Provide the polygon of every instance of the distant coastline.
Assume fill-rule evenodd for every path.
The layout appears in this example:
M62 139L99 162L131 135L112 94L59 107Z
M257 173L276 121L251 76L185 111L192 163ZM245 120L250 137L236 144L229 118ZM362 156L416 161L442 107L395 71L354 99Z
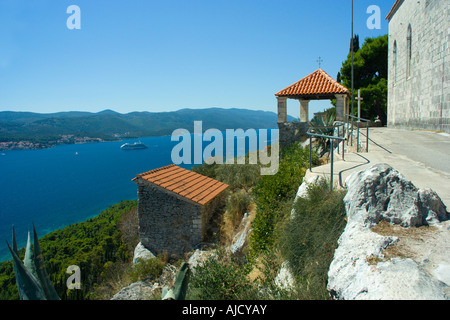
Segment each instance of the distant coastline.
M106 110L96 113L72 111L48 114L26 112L0 111L0 151L45 149L60 145L91 143L110 141L117 141L142 137L169 136L175 129L184 128L192 133L194 121L203 120L203 130L213 128L221 130L236 128L246 129L273 128L277 128L277 115L273 112L257 110L237 109L211 108L207 109L183 109L171 112L133 112L126 114L118 113L112 110Z
M41 142L35 142L28 140L10 141L0 142L0 151L25 150L29 150L44 149L51 148L58 145L77 144L90 143L105 142L106 140L100 138L84 137L76 137L72 135L63 135L61 139L55 141Z

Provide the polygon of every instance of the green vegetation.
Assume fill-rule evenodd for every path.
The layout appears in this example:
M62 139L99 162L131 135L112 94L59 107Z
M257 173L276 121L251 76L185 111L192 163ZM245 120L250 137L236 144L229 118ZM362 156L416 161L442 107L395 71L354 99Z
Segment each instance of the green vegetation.
M299 198L294 205L295 215L291 218L287 219L279 226L277 244L283 258L289 262L290 271L296 277L298 294L300 299L328 299L329 295L326 289L328 268L333 258L334 251L337 246L337 241L345 227L346 217L343 199L346 191L342 190L330 192L328 182L322 179L319 184L309 186L307 198Z
M130 260L132 256L132 251L138 240L134 240L134 245L126 243L124 239L130 240L134 238L119 229L126 230L129 216L136 213L137 201L124 201L103 211L96 217L83 222L68 226L50 233L41 238L39 242L49 277L61 299L87 299L95 297L95 288L101 285L107 278L101 276L108 274L106 270L111 269L113 264L119 264ZM0 300L19 299L13 268L11 260L0 264ZM69 275L65 272L70 265L78 265L81 270L81 281L82 285L80 290L67 290L66 281ZM20 259L23 259L25 249L18 250Z
M354 50L354 95L356 99L358 89L361 89L361 96L363 100L361 103L361 117L374 120L378 115L384 124L386 123L387 101L387 82L388 68L387 64L388 58L388 35L384 35L376 38L367 38L361 48L359 48L359 41L357 41ZM345 87L351 89L351 54L349 53L347 59L343 62L339 77ZM354 104L354 111L356 116L357 108L357 102L355 99Z
M258 253L273 246L274 240L274 229L278 222L283 218L286 213L286 208L292 205L294 199L303 177L309 164L309 150L301 148L296 143L281 151L279 169L275 175L262 176L253 189L252 193L255 200L257 214L252 225L253 230L250 239L250 247L254 254ZM313 154L313 163L318 165L318 158L316 154Z
M218 250L217 256L212 257L206 261L200 266L196 268L195 272L190 277L189 287L187 295L187 299L192 300L228 300L251 299L255 294L255 289L247 278L249 271L241 266L231 255L227 254L222 250Z
M221 248L217 250L215 255L196 268L190 279L187 299L214 300L233 300L282 299L319 300L330 299L326 286L328 269L333 257L334 251L337 246L337 241L345 226L345 210L343 202L344 190L330 192L329 185L325 180L317 185L309 187L307 198L299 198L294 206L295 216L290 216L292 206L284 206L284 210L279 211L285 213L273 228L272 235L274 240L271 247L266 245L266 249L259 254L257 259L243 260L235 257ZM280 269L282 261L287 261L289 268L295 279L291 289L281 288L276 284L276 277Z
M236 258L222 249L217 250L217 255L201 265L191 277L187 298L194 299L329 299L330 297L326 289L328 268L332 260L337 241L345 226L345 210L343 202L344 190L330 192L328 182L324 181L308 189L308 197L299 199L293 206L295 196L307 168L309 159L309 152L294 144L281 151L279 172L272 176L259 176L244 190L238 188L228 197L226 216L237 216L250 207L249 201L253 200L256 207L256 215L253 221L248 250L244 258ZM295 277L294 289L282 289L274 283L283 261L287 261L290 270ZM218 165L205 165L195 168L200 172L211 175L218 179ZM248 166L243 165L240 169L229 168L224 170L254 170ZM319 164L319 157L313 153L313 165ZM238 178L234 183L235 186L241 185ZM295 215L291 218L291 212L294 207ZM230 176L224 175L225 180Z

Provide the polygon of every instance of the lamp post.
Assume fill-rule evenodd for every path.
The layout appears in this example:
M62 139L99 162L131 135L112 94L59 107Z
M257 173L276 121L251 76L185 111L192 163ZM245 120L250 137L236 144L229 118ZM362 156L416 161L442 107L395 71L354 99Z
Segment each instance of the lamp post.
M351 11L351 114L353 117L354 113L354 66L353 60L354 50L354 41L353 22L353 0L352 0Z

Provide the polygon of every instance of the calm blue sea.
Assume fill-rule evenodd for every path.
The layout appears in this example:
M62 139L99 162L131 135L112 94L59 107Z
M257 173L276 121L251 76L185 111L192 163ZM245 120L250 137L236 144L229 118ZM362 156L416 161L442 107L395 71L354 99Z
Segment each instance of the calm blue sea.
M111 142L57 146L53 148L40 150L0 151L0 262L11 258L5 240L11 243L12 227L14 225L19 248L25 246L28 230L32 230L33 222L40 237L52 231L71 224L83 221L97 215L104 209L123 200L137 199L137 186L131 180L139 173L167 165L172 164L171 156L172 148L180 142L172 141L170 136L142 138L138 140L147 145L149 149L125 151L119 148L125 142L136 142L136 139ZM193 165L180 164L189 170ZM210 143L203 141L203 148Z

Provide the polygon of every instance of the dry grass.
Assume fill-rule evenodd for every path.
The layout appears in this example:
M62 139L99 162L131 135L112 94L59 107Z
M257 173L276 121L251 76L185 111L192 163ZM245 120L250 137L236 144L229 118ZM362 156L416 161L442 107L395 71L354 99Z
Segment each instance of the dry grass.
M383 236L394 236L399 238L399 241L395 244L388 247L383 253L384 259L376 262L375 264L381 261L386 261L392 258L396 257L404 259L409 258L413 259L415 255L413 248L412 250L413 245L424 243L429 235L437 229L432 226L426 226L405 228L398 225L391 224L385 221L380 221L377 226L370 229L372 231Z
M231 213L227 210L224 214L220 226L220 241L223 245L227 246L231 245L232 241L235 236L240 230L240 226L244 213L246 212L248 215L248 221L253 222L256 215L256 204L252 201L247 207L245 212L235 213ZM240 193L247 193L243 190L239 190Z

